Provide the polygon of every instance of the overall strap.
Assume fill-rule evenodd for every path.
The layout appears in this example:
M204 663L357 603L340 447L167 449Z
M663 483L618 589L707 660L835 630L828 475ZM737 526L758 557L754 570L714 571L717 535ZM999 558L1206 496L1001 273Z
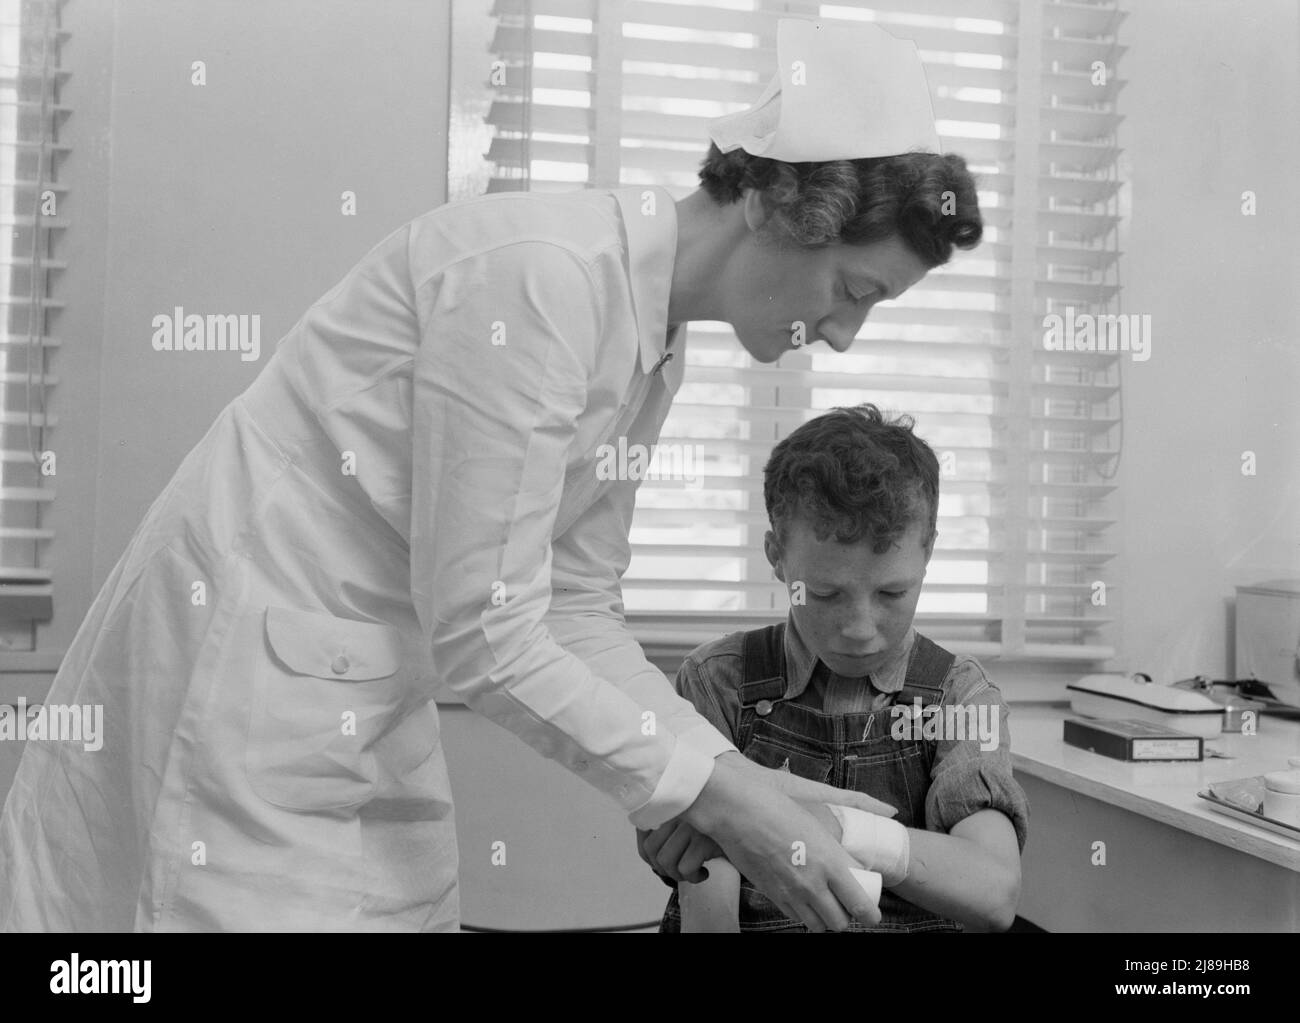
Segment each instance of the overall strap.
M763 716L771 713L772 705L783 698L788 683L785 677L784 652L785 622L781 622L768 627L745 633L744 638L742 678L739 686L740 712L735 744L742 752L747 749L757 721Z
M785 622L779 622L771 626L746 633L744 639L744 654L743 675L740 687L740 699L743 708L752 707L761 700L775 701L783 698L786 688L784 649Z
M946 678L956 660L955 656L917 632L909 659L904 685L895 697L895 706L913 707L918 698L922 708L940 704L944 695ZM925 740L924 747L927 770L932 770L937 744L932 740Z
M915 637L906 672L904 685L897 695L895 703L911 705L919 698L923 707L941 702L946 678L956 660L955 655L918 633Z

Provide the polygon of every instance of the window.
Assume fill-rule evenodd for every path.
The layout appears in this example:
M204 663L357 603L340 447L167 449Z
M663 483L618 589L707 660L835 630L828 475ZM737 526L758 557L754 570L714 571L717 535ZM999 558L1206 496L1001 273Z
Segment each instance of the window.
M921 629L957 650L987 657L1103 660L1114 655L1109 628L1118 598L1111 538L1114 472L1119 453L1121 351L1056 351L1045 345L1046 317L1093 317L1114 312L1118 296L1117 61L1116 30L1123 16L1114 3L1057 3L1046 0L895 0L894 4L779 2L772 0L499 0L454 6L449 199L511 189L546 191L656 183L679 199L695 189L709 119L749 106L774 72L777 17L872 20L918 46L926 68L944 149L964 155L977 179L986 226L984 243L934 272L899 300L876 306L851 352L840 355L821 345L784 355L776 367L752 362L725 323L691 324L685 378L660 443L699 453L693 480L643 482L632 532L633 561L623 583L626 608L642 637L692 634L702 639L784 616L789 599L763 556L762 468L774 443L825 408L870 401L890 412L910 413L941 459L940 537L917 614Z
M42 513L53 497L52 480L57 466L49 435L55 421L45 413L48 388L56 381L47 371L48 352L59 343L48 334L61 305L50 297L50 283L60 272L63 191L57 183L60 162L67 150L58 142L59 128L70 112L58 102L63 77L58 60L67 35L59 30L59 0L0 0L0 225L0 410L0 650L34 650L35 623L52 617L52 586L49 570L41 567L42 553L54 534L42 525Z

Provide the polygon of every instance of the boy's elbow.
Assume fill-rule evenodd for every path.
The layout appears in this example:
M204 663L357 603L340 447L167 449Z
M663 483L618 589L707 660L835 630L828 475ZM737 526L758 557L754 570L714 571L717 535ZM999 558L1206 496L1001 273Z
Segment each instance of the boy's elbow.
M1008 931L1014 922L1015 916L1015 908L1013 904L1010 908L1000 906L987 908L984 912L975 917L959 920L966 932L971 933L998 933Z
M1008 931L1014 923L1019 902L1020 886L1019 863L995 884L990 885L987 890L989 897L981 911L971 919L961 921L967 931L978 933L996 933Z
M1008 873L1002 884L997 887L998 896L990 910L989 919L989 930L993 932L1005 932L1011 928L1016 918L1020 894L1020 873L1018 860Z
M1013 925L1016 917L1016 902L1012 901L996 908L989 918L987 931L994 933L1008 932Z

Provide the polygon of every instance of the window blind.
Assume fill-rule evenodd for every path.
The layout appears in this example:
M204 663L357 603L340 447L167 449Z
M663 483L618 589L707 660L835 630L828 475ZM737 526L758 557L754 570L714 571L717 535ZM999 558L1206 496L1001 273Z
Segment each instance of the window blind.
M42 524L43 514L54 497L53 481L58 468L49 433L57 423L46 411L48 390L58 382L48 369L49 353L60 344L49 332L62 304L51 296L51 283L66 266L61 260L65 191L58 183L60 165L68 150L59 140L60 128L70 113L58 98L67 73L60 69L60 56L68 34L60 29L60 0L0 0L0 225L0 406L0 643L7 649L34 649L34 623L52 617L52 579L42 561L54 532Z
M499 0L455 7L450 199L503 190L561 191L656 183L679 199L696 188L709 119L749 106L775 71L776 19L869 20L917 44L926 68L944 151L962 154L975 174L986 227L983 244L933 272L896 302L877 304L848 354L819 345L793 351L774 366L751 361L726 323L690 324L685 379L661 437L661 448L694 454L691 478L643 481L632 531L633 561L624 580L625 608L649 638L707 637L785 615L789 597L763 556L762 468L773 445L799 424L831 407L869 401L892 413L907 412L941 459L939 538L918 609L918 627L954 648L983 656L1099 660L1114 656L1110 627L1120 597L1112 535L1120 425L1120 370L1125 351L1050 351L1044 340L1048 316L1093 317L1118 311L1118 79L1120 10L1114 2L1058 3L1047 0L899 0L886 4L775 2L768 0Z

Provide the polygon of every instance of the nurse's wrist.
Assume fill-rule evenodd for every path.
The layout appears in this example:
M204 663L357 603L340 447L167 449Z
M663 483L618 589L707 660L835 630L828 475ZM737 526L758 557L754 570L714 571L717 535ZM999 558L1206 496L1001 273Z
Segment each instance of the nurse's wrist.
M748 761L738 752L723 752L712 760L713 769L695 801L682 814L682 818L700 833L711 835L725 818L727 809L733 803L732 796Z
M685 817L690 807L696 804L715 771L715 760L679 739L674 742L673 751L666 767L650 799L629 815L629 821L638 829L653 830L666 822L679 816Z

